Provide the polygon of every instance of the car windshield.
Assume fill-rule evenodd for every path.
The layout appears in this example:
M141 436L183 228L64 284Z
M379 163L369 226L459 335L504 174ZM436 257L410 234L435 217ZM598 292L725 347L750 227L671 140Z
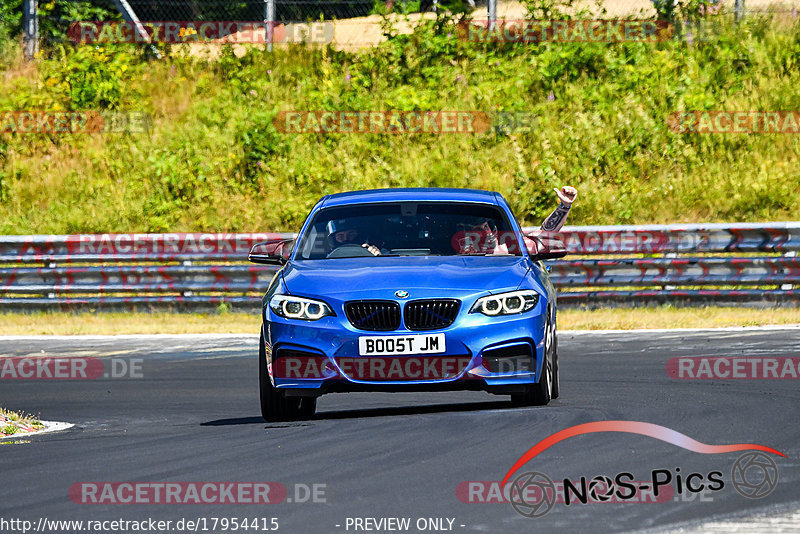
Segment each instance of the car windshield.
M517 238L503 211L496 206L488 204L444 202L397 202L391 203L361 204L328 208L319 211L300 240L296 258L302 260L382 256L520 255Z

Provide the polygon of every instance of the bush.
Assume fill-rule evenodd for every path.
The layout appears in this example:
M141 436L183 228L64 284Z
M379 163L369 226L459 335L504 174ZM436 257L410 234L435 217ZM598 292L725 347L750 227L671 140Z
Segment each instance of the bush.
M322 195L342 190L406 186L471 187L501 191L524 222L536 224L554 208L553 186L576 185L581 191L569 222L594 224L797 219L800 214L800 135L676 135L666 121L671 112L686 110L800 110L800 26L781 29L751 17L736 25L722 18L716 41L646 43L502 45L461 41L459 16L423 21L413 34L400 35L387 26L387 41L355 55L327 48L277 47L271 54L254 48L239 58L230 47L213 63L182 55L178 46L167 60L151 61L131 48L66 48L39 62L37 72L0 76L0 109L134 109L153 113L153 130L147 135L0 136L0 233L296 230L311 205ZM281 110L465 110L486 113L521 111L536 118L532 130L471 135L360 135L280 134L271 120Z
M119 20L120 16L111 0L52 0L48 2L39 1L38 5L40 44L45 49L69 41L67 34L70 24L75 21L114 20ZM23 0L4 0L0 5L0 39L4 36L18 37L22 32Z
M53 60L43 63L42 74L45 86L52 88L50 93L56 101L60 101L67 109L75 110L96 109L118 109L135 100L136 94L127 94L129 72L138 62L135 49L126 45L61 47Z

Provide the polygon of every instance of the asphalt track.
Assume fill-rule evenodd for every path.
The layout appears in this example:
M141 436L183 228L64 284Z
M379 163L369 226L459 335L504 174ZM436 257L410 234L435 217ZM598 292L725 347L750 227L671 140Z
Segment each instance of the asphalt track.
M227 517L277 517L280 533L355 532L346 528L348 517L409 517L414 532L417 518L451 518L454 532L574 532L664 530L724 521L737 527L737 518L792 513L800 508L800 393L797 380L675 380L666 375L665 362L674 356L800 356L800 329L604 333L564 332L560 333L561 397L544 408L512 408L506 398L471 392L436 393L336 394L321 398L314 420L269 425L260 419L257 398L256 338L241 336L216 337L0 338L0 356L94 356L141 360L142 378L99 378L95 380L0 380L0 406L41 414L42 419L75 422L75 428L61 433L28 438L29 443L0 446L0 518L40 519L165 519ZM676 497L664 503L632 503L556 504L546 516L530 519L516 513L509 503L463 503L455 493L461 481L499 481L523 453L545 437L573 425L602 420L644 421L668 427L706 444L758 443L783 451L787 458L774 457L780 473L777 488L764 499L746 499L730 486L702 498ZM649 479L651 470L681 468L681 473L722 471L727 482L738 453L699 454L651 437L616 432L574 436L544 451L518 472L539 471L554 479L591 477L629 471L639 480ZM87 505L72 503L67 492L73 483L88 481L277 481L292 491L296 484L325 484L324 502L236 505Z

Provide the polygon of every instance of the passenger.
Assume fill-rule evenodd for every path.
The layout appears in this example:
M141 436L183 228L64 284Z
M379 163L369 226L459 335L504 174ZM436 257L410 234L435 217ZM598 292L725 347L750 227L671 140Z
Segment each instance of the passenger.
M562 203L545 219L541 226L541 230L548 232L556 232L560 231L564 224L571 208L571 206L577 198L577 189L570 186L565 186L560 190L553 188Z
M509 254L509 249L504 239L499 235L495 219L487 219L470 229L461 243L461 254ZM554 189L560 200L560 204L545 220L541 226L541 231L554 233L560 231L566 220L572 205L577 197L577 189L570 186L564 186L561 190Z

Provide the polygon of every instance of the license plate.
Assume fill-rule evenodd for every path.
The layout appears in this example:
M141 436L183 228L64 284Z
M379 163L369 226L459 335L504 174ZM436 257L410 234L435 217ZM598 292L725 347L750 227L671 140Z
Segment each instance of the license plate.
M359 337L359 355L363 356L372 355L424 354L441 353L445 352L445 334L425 334L423 335L389 336L363 336Z

